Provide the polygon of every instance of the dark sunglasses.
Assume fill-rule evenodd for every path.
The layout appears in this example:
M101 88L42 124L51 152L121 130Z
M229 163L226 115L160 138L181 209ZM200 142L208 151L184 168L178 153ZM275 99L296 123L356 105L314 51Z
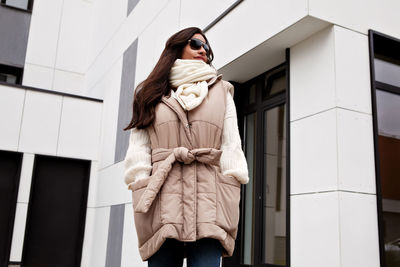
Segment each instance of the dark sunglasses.
M188 41L191 48L191 49L196 50L202 49L201 48L202 46L208 55L210 49L208 45L202 41L198 39L192 38L194 39L189 39Z

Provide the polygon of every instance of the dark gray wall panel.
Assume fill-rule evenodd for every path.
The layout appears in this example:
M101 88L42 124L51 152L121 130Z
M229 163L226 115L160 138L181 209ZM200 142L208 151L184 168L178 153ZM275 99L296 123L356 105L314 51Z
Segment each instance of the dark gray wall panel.
M25 62L26 51L28 39L30 25L31 13L18 10L11 8L0 6L0 64L10 65L14 66L23 67Z
M124 222L124 218L125 204L111 206L110 215L108 236L106 258L106 267L121 267L122 245L123 230Z
M128 4L127 15L128 17L131 12L135 7L139 1L140 0L128 0Z
M119 104L118 123L115 155L114 162L116 163L122 161L124 158L128 147L129 141L129 137L130 131L122 131L129 123L132 117L132 105L134 89L135 75L136 66L137 50L137 46L138 40L136 39L124 53L123 58L123 65L121 79L121 84Z

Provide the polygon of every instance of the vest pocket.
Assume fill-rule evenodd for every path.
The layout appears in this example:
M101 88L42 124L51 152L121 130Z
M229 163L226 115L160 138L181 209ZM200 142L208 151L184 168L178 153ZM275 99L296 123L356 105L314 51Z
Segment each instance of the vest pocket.
M206 192L208 193L197 193L197 223L215 223L216 221L216 193L210 192Z
M150 180L150 176L136 181L130 186L130 188L132 191L132 202L134 210L135 210L138 203L139 203L140 199Z
M179 224L183 224L182 200L182 194L168 193L162 193L160 194L161 200L161 222L164 224L172 223Z
M183 197L182 172L181 164L179 162L175 162L168 174L168 175L163 185L160 190L159 194L160 198L160 208L161 224L183 224L183 204L182 199Z
M134 212L134 218L139 244L139 246L143 245L148 239L152 237L155 232L161 227L160 216L160 207L159 194L157 195L149 209L147 213L139 213L135 211L136 207L148 184L151 178L150 176L143 179L137 181L131 186L132 194L132 201Z
M217 225L224 229L224 230L234 238L236 238L237 229L239 220L240 209L239 208L241 184L233 177L229 176L225 176L217 171L216 187L217 191L217 221Z

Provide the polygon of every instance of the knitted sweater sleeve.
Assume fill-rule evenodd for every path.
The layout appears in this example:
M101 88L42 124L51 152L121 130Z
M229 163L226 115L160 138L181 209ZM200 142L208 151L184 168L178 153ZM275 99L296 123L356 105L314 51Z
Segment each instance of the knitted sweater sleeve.
M222 153L220 161L221 171L224 175L229 175L235 177L240 183L245 184L249 181L247 162L241 146L241 141L239 133L237 120L236 109L231 93L227 93L226 110L224 121L221 147Z
M124 161L125 170L124 173L124 177L125 183L129 185L131 183L149 176L152 169L151 160L151 150L150 139L148 133L146 129L138 129L134 128L131 130L128 149Z

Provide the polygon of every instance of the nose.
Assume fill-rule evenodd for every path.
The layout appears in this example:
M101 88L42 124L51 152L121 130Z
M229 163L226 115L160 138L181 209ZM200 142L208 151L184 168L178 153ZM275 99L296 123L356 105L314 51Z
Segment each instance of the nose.
M203 46L202 45L199 51L199 52L201 55L205 55L206 53L206 52Z

